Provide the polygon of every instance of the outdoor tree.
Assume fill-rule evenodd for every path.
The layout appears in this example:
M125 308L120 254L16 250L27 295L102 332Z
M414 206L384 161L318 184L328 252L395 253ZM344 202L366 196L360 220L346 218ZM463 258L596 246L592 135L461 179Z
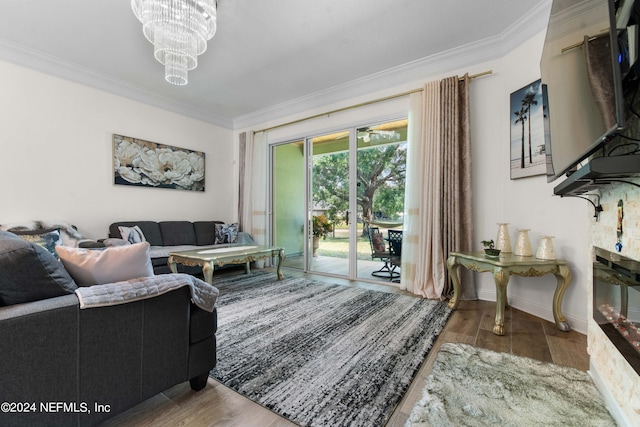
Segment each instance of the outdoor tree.
M379 211L388 216L395 216L403 211L404 201L404 191L406 168L406 144L396 144L358 150L357 195L357 201L366 224L373 219L373 213ZM313 160L313 191L314 203L325 208L328 218L335 222L344 217L348 210L349 192L348 172L349 174L348 153L343 152L339 153L315 156ZM369 232L365 227L363 233Z

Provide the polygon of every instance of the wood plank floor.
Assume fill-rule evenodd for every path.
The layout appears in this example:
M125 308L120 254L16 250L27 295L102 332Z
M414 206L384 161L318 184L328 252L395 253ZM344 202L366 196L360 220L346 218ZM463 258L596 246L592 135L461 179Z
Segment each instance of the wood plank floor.
M462 301L458 309L453 313L405 395L385 427L399 427L404 424L413 406L421 397L426 379L432 367L439 348L444 342L458 342L572 367L586 371L590 365L586 349L586 336L576 332L560 332L554 324L510 307L505 308L505 335L501 337L492 334L495 315L495 303L484 301ZM105 426L220 426L267 427L290 426L294 424L209 378L208 386L200 392L193 392L187 383L180 384L107 421ZM395 287L365 283L350 282L314 275L313 279L395 293L407 293ZM303 273L286 270L287 275L302 275Z

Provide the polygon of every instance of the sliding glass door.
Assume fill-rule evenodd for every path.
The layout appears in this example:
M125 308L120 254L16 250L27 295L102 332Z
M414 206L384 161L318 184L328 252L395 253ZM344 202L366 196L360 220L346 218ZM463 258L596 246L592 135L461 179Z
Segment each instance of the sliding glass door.
M406 142L407 120L400 120L358 128L356 132L357 168L356 198L358 225L358 244L356 278L361 279L376 279L389 282L400 277L399 258L395 263L391 261L389 230L395 230L401 232L403 220L405 178L406 164Z
M285 247L287 257L284 265L322 274L335 275L352 279L390 282L396 275L389 272L392 268L388 258L375 251L370 236L370 229L375 228L380 234L384 248L380 248L383 255L389 252L388 229L401 229L404 197L404 184L406 157L406 135L407 119L341 130L278 145L272 147L272 203L274 244Z

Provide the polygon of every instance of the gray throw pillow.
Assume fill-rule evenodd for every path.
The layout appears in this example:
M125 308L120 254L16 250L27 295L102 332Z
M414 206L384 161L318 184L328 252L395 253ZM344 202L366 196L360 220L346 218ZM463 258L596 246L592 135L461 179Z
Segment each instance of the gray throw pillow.
M77 286L62 264L54 256L41 246L26 241L12 233L0 231L0 305L11 305L50 298L73 293Z

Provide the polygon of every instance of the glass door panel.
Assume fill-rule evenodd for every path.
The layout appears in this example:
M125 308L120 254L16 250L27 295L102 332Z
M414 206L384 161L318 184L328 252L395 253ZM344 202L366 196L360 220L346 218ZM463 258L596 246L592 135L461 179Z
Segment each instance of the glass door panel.
M308 215L309 220L308 261L309 271L349 276L349 249L350 245L349 222L349 131L342 131L315 137L309 139L309 186Z
M357 176L358 230L357 279L378 279L388 282L399 278L400 268L391 261L389 230L401 230L403 219L406 160L406 147L407 119L359 128L356 130L357 150Z
M286 256L282 266L304 269L304 254L306 241L304 233L305 217L305 171L304 140L273 146L272 151L272 233L275 246L284 247Z

